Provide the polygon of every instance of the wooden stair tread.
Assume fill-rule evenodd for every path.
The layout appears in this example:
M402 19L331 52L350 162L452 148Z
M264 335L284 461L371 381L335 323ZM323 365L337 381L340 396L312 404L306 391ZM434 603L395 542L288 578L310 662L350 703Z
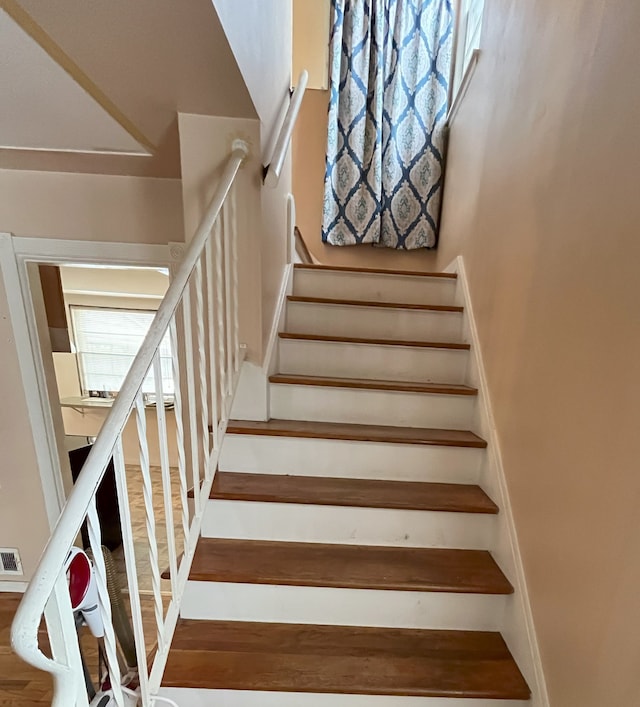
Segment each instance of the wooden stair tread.
M278 384L288 384L324 387L333 387L393 391L449 395L475 396L479 391L475 388L459 384L431 383L367 379L347 378L278 373L270 376L270 382Z
M277 335L282 339L341 343L362 344L393 346L415 347L420 348L433 348L459 350L470 350L470 345L466 343L450 342L432 342L408 340L380 338L346 337L342 336L318 334L308 334L289 332L281 332Z
M227 429L227 434L235 434L277 436L304 438L345 440L350 441L367 441L371 442L484 448L488 445L486 441L470 431L427 428L416 428L307 421L272 419L267 421L230 420Z
M403 629L369 627L188 620L183 619L178 622L163 680L165 687L319 693L446 697L527 700L530 696L530 690L499 633L487 632Z
M393 481L370 479L338 478L231 472L217 471L209 498L230 500L377 508L412 510L495 514L499 511L496 505L478 485Z
M190 575L190 580L258 584L414 591L497 594L511 594L513 588L488 551L309 543L232 539L201 538L196 549Z
M319 304L347 306L387 308L396 309L406 309L424 311L448 312L455 313L462 313L464 308L462 306L417 304L411 303L383 302L366 300L348 299L340 299L316 297L291 295L286 298L290 302L298 303Z
M457 273L431 272L409 271L408 270L360 267L338 266L330 265L308 264L294 264L295 270L311 270L375 274L409 276L436 278L451 280L457 279Z

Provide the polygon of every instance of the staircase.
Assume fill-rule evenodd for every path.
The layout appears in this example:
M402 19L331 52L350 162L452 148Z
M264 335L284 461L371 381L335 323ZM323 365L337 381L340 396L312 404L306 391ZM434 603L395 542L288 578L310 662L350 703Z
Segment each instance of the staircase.
M336 706L512 707L528 705L530 691L498 629L514 588L490 554L499 508L477 484L487 443L472 431L478 391L467 384L470 345L463 340L463 308L456 305L456 277L450 273L426 274L298 265L286 307L286 329L279 335L277 372L270 379L270 421L230 421L208 503L160 693L187 707L215 704L225 707Z

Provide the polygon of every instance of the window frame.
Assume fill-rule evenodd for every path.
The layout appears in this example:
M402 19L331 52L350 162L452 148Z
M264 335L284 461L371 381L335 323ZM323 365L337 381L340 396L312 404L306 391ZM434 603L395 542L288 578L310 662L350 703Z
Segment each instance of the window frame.
M453 60L450 80L449 121L454 114L465 92L478 60L482 36L486 0L455 0L455 37L453 51ZM472 10L481 5L476 23L470 32L468 21ZM469 39L473 40L470 44Z
M95 389L86 386L87 382L86 376L82 362L82 352L78 345L78 336L76 328L76 321L74 315L74 310L81 310L134 313L151 314L155 317L157 309L137 307L124 307L84 304L76 304L68 303L70 329L72 336L72 340L78 373L78 381L82 397L90 397L90 391ZM171 393L163 393L163 399L172 401L175 396ZM112 390L108 392L118 394L119 390ZM168 330L165 336L172 336ZM173 380L173 369L170 374ZM175 381L173 381L174 388L175 390ZM155 396L155 392L151 395Z

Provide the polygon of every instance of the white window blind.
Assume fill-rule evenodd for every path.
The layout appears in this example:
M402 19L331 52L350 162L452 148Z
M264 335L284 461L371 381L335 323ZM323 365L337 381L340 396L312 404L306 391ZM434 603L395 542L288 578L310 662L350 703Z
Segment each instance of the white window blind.
M155 311L99 308L79 306L71 306L70 310L83 392L86 394L90 391L119 391L126 375L147 333L155 315ZM173 395L174 389L170 340L168 332L160 345L160 356L164 395ZM143 393L155 393L152 368L145 381L142 389Z

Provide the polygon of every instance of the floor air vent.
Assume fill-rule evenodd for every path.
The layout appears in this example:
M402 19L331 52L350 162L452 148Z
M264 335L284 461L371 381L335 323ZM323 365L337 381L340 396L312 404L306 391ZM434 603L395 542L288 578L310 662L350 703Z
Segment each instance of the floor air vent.
M0 548L0 574L21 575L23 572L19 554L17 549L9 548Z

